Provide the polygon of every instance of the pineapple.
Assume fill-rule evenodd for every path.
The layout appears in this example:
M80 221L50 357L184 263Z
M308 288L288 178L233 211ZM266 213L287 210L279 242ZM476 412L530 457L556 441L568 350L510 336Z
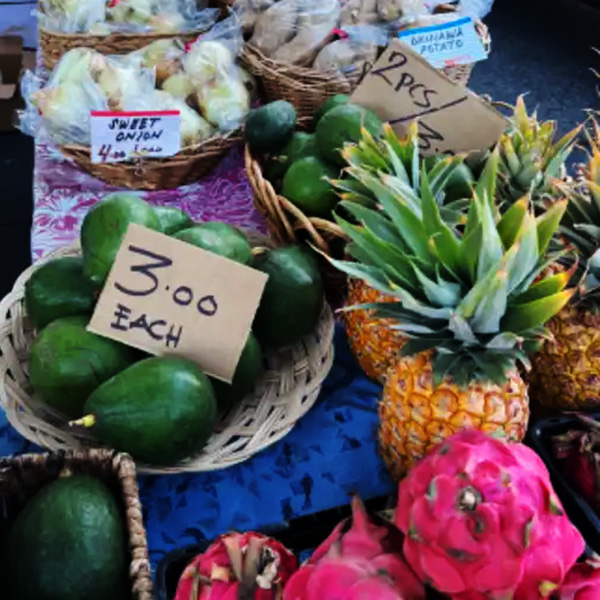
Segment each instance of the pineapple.
M576 271L577 280L581 282L575 302L566 307L547 324L553 336L532 359L532 370L529 377L533 407L541 413L549 413L565 409L596 408L600 407L600 130L594 122L595 139L590 140L590 154L584 170L582 181L569 189L570 201L560 230L566 243L574 247L579 262L570 265L570 272Z
M424 165L438 197L443 200L447 208L445 218L452 222L452 215L458 214L459 209L465 209L472 194L473 174L463 162L463 157L432 156L422 161L419 156L417 123L413 123L404 138L399 138L386 123L381 142L376 142L366 131L358 145L347 145L341 154L349 166L347 170L348 178L331 182L343 200L374 208L378 205L377 197L369 185L375 172L389 174L388 183L399 185L397 181L408 183L417 193L420 179L420 167ZM373 310L353 309L342 312L342 320L345 326L350 347L364 372L371 378L382 381L391 363L395 359L406 336L386 325L386 321L374 316ZM350 280L346 307L365 304L393 301L393 297L384 295L361 280Z
M536 113L528 114L522 95L517 100L511 120L511 128L500 138L500 183L499 190L501 199L510 204L529 193L537 210L542 210L547 203L548 195L552 196L552 187L555 180L565 179L566 173L565 164L574 147L581 127L575 127L555 143L556 121L538 122Z
M375 174L370 183L381 209L373 210L352 202L343 202L345 210L358 221L357 225L337 216L337 222L351 240L346 251L355 261L330 261L351 277L360 279L396 301L365 305L379 317L391 320L388 327L409 337L400 350L403 357L388 369L380 409L379 437L382 454L395 478L400 476L434 445L459 429L472 426L514 441L523 438L529 416L527 388L517 369L518 363L528 366L528 355L539 348L540 338L546 334L543 325L567 304L574 291L566 288L569 277L563 273L539 279L540 274L567 251L544 258L566 208L566 201L558 201L536 219L529 196L518 200L499 218L494 195L500 153L496 149L489 157L476 187L465 219L444 219L441 205L423 168L418 193L410 185L391 185L388 173Z
M389 320L381 319L374 315L372 310L358 308L353 310L348 310L342 313L342 320L345 326L350 347L365 374L372 379L382 380L391 363L395 361L400 349L406 338L401 332L389 328ZM347 304L351 306L387 302L393 302L395 298L383 294L361 280L351 279L349 283Z

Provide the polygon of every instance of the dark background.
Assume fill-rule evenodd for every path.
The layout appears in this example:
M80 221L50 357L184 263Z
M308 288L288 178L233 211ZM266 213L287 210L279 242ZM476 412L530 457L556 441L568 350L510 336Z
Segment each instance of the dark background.
M527 93L527 106L537 106L540 118L558 120L562 133L571 128L585 117L584 109L598 109L600 102L596 88L600 83L590 69L596 66L600 72L600 56L591 49L595 44L600 48L600 0L588 0L595 9L574 0L496 0L492 13L485 19L492 36L492 53L488 60L476 66L470 85L475 92L488 94L495 100L513 103L520 93ZM0 296L4 296L11 288L16 278L30 263L30 231L32 212L32 189L33 145L31 140L17 133L0 133Z

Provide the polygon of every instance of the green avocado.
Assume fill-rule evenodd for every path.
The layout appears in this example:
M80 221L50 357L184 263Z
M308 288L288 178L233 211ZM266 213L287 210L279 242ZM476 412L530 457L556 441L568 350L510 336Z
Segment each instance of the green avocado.
M153 357L138 362L109 380L94 391L85 403L83 425L90 426L99 440L119 451L131 454L135 459L152 464L171 465L200 451L211 436L217 415L217 405L214 391L209 379L196 364L185 359L173 357Z
M190 228L179 231L173 237L203 249L243 264L248 264L252 258L252 249L246 237L237 229L225 223L214 221L200 224Z
M296 110L292 104L283 100L278 100L250 111L246 120L245 129L246 142L252 152L261 153L279 153L291 137L297 122Z
M89 319L87 316L72 316L56 319L43 329L32 345L29 368L30 381L35 391L44 402L68 417L73 418L81 416L84 404L90 394L101 384L133 363L138 357L138 351L110 339L99 336L86 330Z
M292 135L290 140L282 150L280 155L272 158L269 162L266 169L265 174L271 183L277 184L285 175L290 165L301 158L318 155L315 134L298 131Z
M111 269L123 239L130 223L135 223L157 231L161 231L161 225L158 215L152 207L134 193L114 193L107 196L92 208L85 216L82 223L80 235L85 274L96 287L102 286Z
M339 173L337 169L318 158L313 156L300 159L290 166L283 181L282 194L308 216L330 218L332 210L338 202L339 198L328 180L336 178Z
M257 379L263 368L263 358L261 348L253 333L250 332L240 358L231 384L212 378L211 379L216 396L218 407L220 411L225 411L230 409L236 405L254 389Z
M347 103L338 106L328 111L320 120L316 128L316 138L320 153L324 159L341 166L345 164L341 151L346 143L357 143L361 138L361 130L363 126L372 136L379 136L382 131L383 123L373 111L353 104Z
M103 482L89 475L76 474L59 478L40 489L17 516L4 541L4 549L0 568L6 573L2 579L2 598L8 600L121 600L132 597L128 582L128 558L124 519L116 499Z
M318 323L324 302L324 292L322 280L316 259L308 248L297 246L289 246L264 252L256 256L251 266L269 275L254 321L252 329L262 347L278 348L295 343L314 330Z
M350 103L350 96L343 94L337 94L327 99L315 113L314 116L314 125L315 127L323 116L328 112L334 108L338 106L344 105Z
M190 228L193 224L192 219L183 211L175 207L163 206L157 206L154 209L158 217L160 225L160 230L167 235L171 235L183 229Z
M76 315L92 315L96 300L93 286L84 274L82 257L69 256L54 259L47 262L35 270L25 285L24 295L26 311L34 327L39 330L57 318Z

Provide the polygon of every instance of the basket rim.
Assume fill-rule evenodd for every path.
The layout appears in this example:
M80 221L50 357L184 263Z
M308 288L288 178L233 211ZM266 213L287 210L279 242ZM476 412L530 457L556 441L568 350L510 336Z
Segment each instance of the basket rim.
M101 33L79 32L78 33L57 31L49 29L40 25L39 30L41 34L50 37L75 40L82 40L91 39L95 40L108 41L112 38L131 38L129 39L164 37L168 38L175 37L188 37L200 34L205 30L198 29L187 31L170 33L156 32L142 32L120 31L112 31L108 33Z
M212 435L206 447L197 454L174 465L149 465L136 461L137 472L148 474L159 474L210 471L225 468L244 461L283 438L316 402L322 385L333 364L335 317L329 305L325 303L317 330L293 346L265 353L268 365L254 392L245 398ZM23 315L24 285L38 267L58 257L80 255L80 246L77 242L69 246L53 251L29 267L18 277L12 290L0 302L0 406L4 411L10 424L25 438L49 450L66 449L79 450L85 448L97 449L106 447L96 442L90 433L68 425L68 420L47 407L28 390L29 345L34 336ZM245 426L251 433L245 433Z

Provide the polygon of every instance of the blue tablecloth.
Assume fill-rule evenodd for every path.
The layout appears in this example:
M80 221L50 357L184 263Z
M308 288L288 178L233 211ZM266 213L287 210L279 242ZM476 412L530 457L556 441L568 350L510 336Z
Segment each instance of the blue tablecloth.
M211 538L230 529L248 530L279 523L292 518L349 503L349 494L356 492L366 499L389 493L394 489L378 455L376 444L377 411L376 406L381 391L380 386L365 377L350 354L342 327L336 331L336 356L333 368L324 385L319 401L284 439L244 463L224 470L207 473L160 476L139 476L139 483L153 567L170 550ZM35 451L40 450L22 438L6 421L4 414L0 412L0 455Z

